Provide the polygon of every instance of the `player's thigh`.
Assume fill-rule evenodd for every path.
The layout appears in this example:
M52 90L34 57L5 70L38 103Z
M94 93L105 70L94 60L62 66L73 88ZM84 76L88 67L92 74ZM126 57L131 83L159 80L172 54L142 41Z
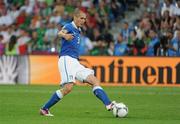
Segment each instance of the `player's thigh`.
M85 81L87 83L93 86L99 86L100 84L99 80L93 75L95 74L92 74L88 75Z
M76 79L80 81L81 82L86 82L87 77L90 75L94 75L94 71L91 69L83 67L85 66L80 65L79 68L79 70L76 74Z

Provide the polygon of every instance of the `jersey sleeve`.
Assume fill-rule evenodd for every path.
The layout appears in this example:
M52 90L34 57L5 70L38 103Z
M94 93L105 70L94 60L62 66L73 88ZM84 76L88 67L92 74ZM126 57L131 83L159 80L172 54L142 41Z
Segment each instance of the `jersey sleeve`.
M62 28L63 32L68 33L70 32L70 29L68 25L64 25Z

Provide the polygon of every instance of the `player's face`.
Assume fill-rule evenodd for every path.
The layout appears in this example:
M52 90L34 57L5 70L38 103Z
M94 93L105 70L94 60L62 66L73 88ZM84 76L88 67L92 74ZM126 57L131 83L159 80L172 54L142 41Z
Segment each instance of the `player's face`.
M76 25L79 27L82 27L86 21L86 14L84 13L80 13L78 17L75 18Z

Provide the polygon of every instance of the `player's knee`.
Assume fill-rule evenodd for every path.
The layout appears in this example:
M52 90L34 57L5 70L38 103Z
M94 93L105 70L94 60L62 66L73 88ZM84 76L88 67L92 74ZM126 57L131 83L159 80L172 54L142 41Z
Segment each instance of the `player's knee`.
M64 88L61 90L64 96L71 92L73 90L70 88Z
M98 83L100 82L95 82L91 85L93 85L93 87L101 85Z
M87 82L93 86L99 86L99 80L93 75L89 75L86 80Z
M71 86L67 86L69 87L66 87L66 92L69 93L72 91L72 87Z
M64 96L71 92L73 87L73 84L66 84L61 90Z

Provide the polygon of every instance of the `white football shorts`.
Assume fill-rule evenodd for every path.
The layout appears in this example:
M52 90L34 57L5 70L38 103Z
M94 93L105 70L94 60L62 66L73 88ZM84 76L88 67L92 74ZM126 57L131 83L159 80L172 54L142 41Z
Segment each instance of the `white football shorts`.
M61 78L61 84L62 86L67 83L71 83L77 81L75 80L79 80L80 82L84 82L82 81L86 80L87 76L91 75L89 74L94 74L94 71L91 69L87 68L80 64L78 60L69 56L61 56L59 59L58 63L58 67L60 72Z

